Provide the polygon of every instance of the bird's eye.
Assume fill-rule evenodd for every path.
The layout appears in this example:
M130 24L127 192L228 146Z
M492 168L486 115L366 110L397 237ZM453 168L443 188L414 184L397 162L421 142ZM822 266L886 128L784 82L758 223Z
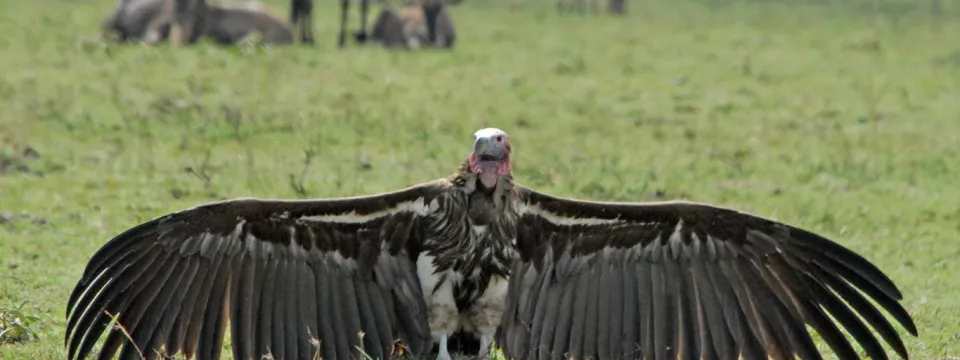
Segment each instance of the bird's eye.
M501 142L503 140L503 136L502 135L498 135L496 138L497 143L498 142Z

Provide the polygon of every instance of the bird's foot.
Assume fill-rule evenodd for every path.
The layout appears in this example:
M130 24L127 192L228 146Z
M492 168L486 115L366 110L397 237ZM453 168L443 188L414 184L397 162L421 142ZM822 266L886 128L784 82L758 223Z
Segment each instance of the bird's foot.
M452 360L451 356L449 353L447 344L448 336L445 334L440 336L439 343L439 348L438 355L436 360Z
M493 337L493 335L481 335L480 344L480 349L478 354L477 359L482 360L490 360L490 355L489 355L491 348Z

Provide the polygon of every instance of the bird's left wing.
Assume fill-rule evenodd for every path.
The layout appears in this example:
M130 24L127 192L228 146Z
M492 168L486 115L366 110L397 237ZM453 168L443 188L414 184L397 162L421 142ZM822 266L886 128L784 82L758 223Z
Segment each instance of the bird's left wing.
M902 340L887 319L859 292L863 292L888 312L909 332L916 336L915 324L899 302L901 293L889 278L864 258L826 238L798 228L734 210L687 202L637 204L589 202L555 197L518 187L520 201L516 248L521 256L512 269L506 309L496 340L507 357L514 359L590 358L595 359L735 359L740 358L821 359L805 324L811 326L842 360L859 358L838 324L874 359L887 359L886 352L871 330L876 331L899 356L908 357Z
M218 359L228 319L235 359L259 359L267 354L275 359L313 359L318 353L329 359L361 358L362 354L387 358L399 338L414 355L430 350L431 342L415 262L423 237L425 220L433 211L436 198L447 192L442 180L384 194L349 198L300 201L241 199L212 203L163 216L132 228L112 239L93 255L68 302L67 359L83 359L93 348L113 316L121 327L111 328L98 358L109 359L122 346L120 358L155 359L160 355L182 354L199 359Z

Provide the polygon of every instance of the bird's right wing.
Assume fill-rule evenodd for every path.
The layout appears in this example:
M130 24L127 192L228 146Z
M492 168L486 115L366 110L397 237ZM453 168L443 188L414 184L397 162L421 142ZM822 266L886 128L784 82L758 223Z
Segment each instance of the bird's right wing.
M833 241L797 227L731 209L686 202L646 203L604 203L560 198L522 188L516 244L520 260L515 263L511 274L506 311L500 326L497 341L506 356L513 359L768 359L822 359L811 335L813 329L840 359L859 359L852 342L856 341L872 359L887 359L887 353L873 332L879 335L895 353L907 359L907 351L897 331L878 309L883 308L911 334L917 336L916 325L901 304L902 294L885 274L863 257Z
M275 359L313 359L317 353L328 359L363 359L361 352L374 358L389 358L397 339L414 355L430 350L431 341L426 321L426 312L414 261L422 241L424 219L436 210L436 199L446 193L450 185L441 180L386 194L351 198L298 201L239 199L209 204L163 216L133 228L110 240L92 256L68 303L66 341L69 359L85 359L115 315L119 327L111 328L98 358L109 359L120 349L120 359L144 357L148 359L180 353L199 359L218 359L229 318L234 359L259 359L268 353ZM128 332L133 342L124 337L123 328Z

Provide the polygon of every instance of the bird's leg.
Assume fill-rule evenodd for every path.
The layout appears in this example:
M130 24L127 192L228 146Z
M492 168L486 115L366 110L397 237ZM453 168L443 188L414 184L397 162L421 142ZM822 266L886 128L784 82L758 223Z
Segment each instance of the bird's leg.
M447 333L440 336L439 342L439 346L438 355L436 360L450 360L452 359L449 353L447 343L448 337Z
M454 297L452 280L444 280L447 275L442 272L437 272L436 267L433 262L434 256L423 254L417 259L417 266L418 276L421 280L421 285L425 301L428 307L428 324L432 339L439 341L439 351L437 360L451 360L447 345L448 336L454 333L459 326L459 314Z
M478 359L490 359L489 353L493 338L493 334L485 334L480 336L480 348L478 356Z
M478 356L479 359L490 359L489 354L492 342L497 329L500 324L505 308L505 301L507 289L507 279L497 276L493 276L488 283L487 289L471 307L467 313L470 322L474 328L473 333L480 335L480 348Z

